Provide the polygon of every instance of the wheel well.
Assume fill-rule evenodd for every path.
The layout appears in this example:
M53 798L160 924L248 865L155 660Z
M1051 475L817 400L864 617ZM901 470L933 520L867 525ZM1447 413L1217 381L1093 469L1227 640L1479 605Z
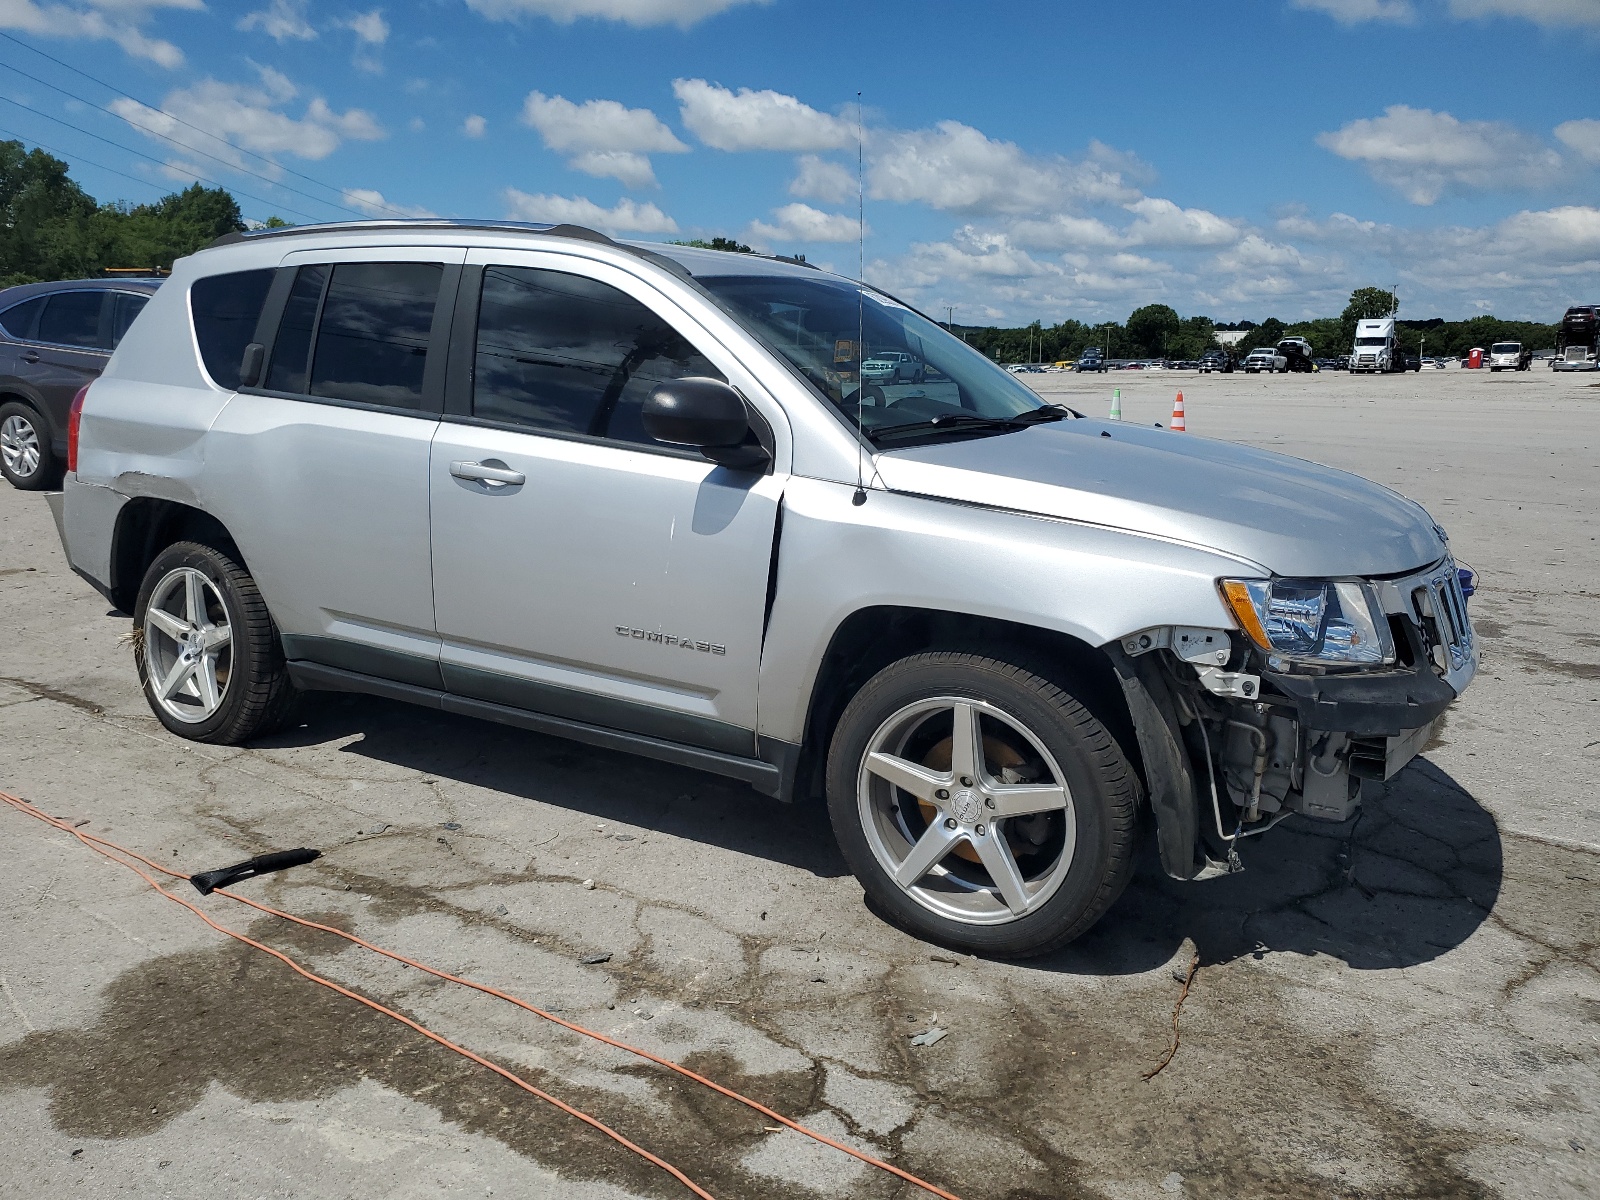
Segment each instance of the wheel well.
M132 613L144 575L150 564L167 547L179 541L194 541L224 552L240 561L237 546L228 530L214 517L198 509L173 501L144 497L130 500L119 513L113 540L111 560L111 590L113 602L123 611Z
M0 405L11 403L16 403L28 409L34 413L44 422L47 433L53 438L54 434L51 428L48 415L40 404L32 398L20 393L0 392Z
M1143 769L1132 719L1119 681L1107 655L1085 642L1065 633L987 617L913 608L879 606L853 612L837 629L825 653L812 690L794 795L817 798L822 797L826 757L834 728L848 703L865 683L890 663L913 654L936 650L977 651L1018 662L1066 686L1105 725L1142 778Z

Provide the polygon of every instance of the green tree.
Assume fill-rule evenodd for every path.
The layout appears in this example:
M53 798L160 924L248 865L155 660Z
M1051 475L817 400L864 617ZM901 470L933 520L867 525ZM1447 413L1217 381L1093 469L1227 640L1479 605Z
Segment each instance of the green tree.
M1237 346L1238 353L1242 356L1257 348L1264 347L1274 347L1287 333L1287 325L1276 317L1269 317L1259 325L1250 330Z
M1126 332L1138 354L1153 357L1166 355L1169 351L1168 341L1179 331L1181 323L1177 313L1169 306L1162 304L1153 304L1139 308L1131 314L1126 323Z
M733 239L718 236L708 240L698 238L674 241L671 244L736 253L753 253L752 248Z

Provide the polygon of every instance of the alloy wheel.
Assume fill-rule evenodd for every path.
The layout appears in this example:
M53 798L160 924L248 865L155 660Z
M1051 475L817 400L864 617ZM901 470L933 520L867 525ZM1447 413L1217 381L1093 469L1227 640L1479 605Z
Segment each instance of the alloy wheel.
M32 422L22 415L13 413L0 422L0 459L11 473L19 478L30 478L39 468L41 461L41 450L39 436Z
M1038 910L1056 893L1073 863L1077 821L1063 770L1038 738L1018 720L987 701L949 696L925 699L902 708L881 724L869 741L858 772L858 812L869 845L883 871L909 898L940 916L974 926L1010 923Z
M204 573L192 567L177 567L163 577L153 590L145 613L143 650L152 698L169 715L181 722L195 724L209 719L222 706L232 674L232 630L220 589Z

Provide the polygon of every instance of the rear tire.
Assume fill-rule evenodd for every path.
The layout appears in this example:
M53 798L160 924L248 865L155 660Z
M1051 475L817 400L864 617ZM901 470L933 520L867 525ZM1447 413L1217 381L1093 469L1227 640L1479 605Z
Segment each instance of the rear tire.
M279 632L251 575L227 553L205 544L179 541L161 552L146 571L134 610L136 661L141 684L152 711L168 730L189 740L235 746L288 724L298 693L288 676Z
M1025 665L979 654L944 651L913 655L880 671L851 699L834 732L827 765L828 808L840 849L877 912L914 936L962 951L1003 958L1047 954L1086 932L1121 894L1131 876L1139 806L1139 784L1120 748L1101 722L1061 686Z
M0 474L15 487L21 490L46 490L59 485L62 473L61 464L53 449L48 422L31 406L12 400L0 407Z

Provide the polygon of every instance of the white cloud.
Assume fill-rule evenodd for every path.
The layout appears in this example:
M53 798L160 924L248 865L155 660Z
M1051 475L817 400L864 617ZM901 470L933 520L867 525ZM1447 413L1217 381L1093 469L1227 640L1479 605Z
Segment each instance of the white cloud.
M385 218L429 218L438 215L425 208L397 205L386 200L382 193L373 189L344 189L342 194L345 205L359 209L371 216Z
M775 91L741 88L737 93L702 79L676 79L672 85L684 124L706 145L725 151L782 151L794 153L834 150L856 145L856 131L853 122L818 111L795 98Z
M745 236L757 244L766 245L789 243L856 243L860 232L856 215L851 214L829 213L802 203L792 203L773 210L776 225L753 220Z
M306 17L306 0L272 0L267 8L248 13L237 22L237 28L243 31L259 29L281 44L293 40L309 41L319 36Z
M982 230L968 225L955 230L948 241L914 244L898 265L900 278L909 286L926 286L934 282L984 280L1013 280L1061 273L1061 269L1053 264L1040 262L1012 243L1006 233Z
M171 70L185 62L183 52L170 42L146 35L140 27L150 20L155 10L166 8L197 10L205 8L203 0L76 0L72 2L40 5L30 0L3 0L0 4L0 29L12 29L39 36L113 41L132 57L145 59Z
M1590 119L1578 119L1565 122L1555 128L1554 132L1556 137L1587 162L1600 164L1600 120Z
M625 197L610 209L606 209L584 197L568 197L546 194L532 194L508 187L504 192L509 218L535 222L570 223L615 233L674 233L678 231L677 223L654 204L641 204Z
M1368 238L1380 227L1374 221L1362 220L1341 212L1335 212L1323 221L1309 216L1303 206L1295 206L1294 210L1277 220L1274 227L1282 234L1307 240L1332 242Z
M790 194L836 204L843 203L857 194L857 178L843 165L808 154L797 159L797 174L787 187Z
M659 186L650 159L646 155L628 151L587 151L571 157L567 162L571 168L598 178L614 178L630 189Z
M487 129L487 119L481 115L471 114L464 119L462 126L462 132L464 136L474 139L480 139L485 136Z
M357 41L357 48L352 60L353 65L366 72L377 74L383 72L383 64L378 52L387 41L391 30L380 9L374 9L367 12L354 14L333 23L336 27L349 30L355 34Z
M1595 0L1450 0L1450 9L1453 15L1465 19L1478 19L1496 17L1522 18L1547 28L1566 29L1584 25L1600 27L1600 3Z
M167 146L196 149L239 166L248 165L237 147L267 155L289 153L310 161L326 158L345 140L375 140L385 135L372 114L356 108L338 114L319 97L313 97L299 120L279 109L298 95L298 87L284 75L269 68L259 68L260 85L230 84L211 79L167 93L159 111L127 98L113 99L108 107L130 125ZM189 125L216 136L208 139ZM249 168L260 169L253 161Z
M1237 245L1219 253L1214 260L1219 269L1230 272L1257 272L1263 269L1304 268L1307 261L1298 249L1290 245L1272 242L1253 232L1240 240Z
M615 100L591 100L578 104L560 96L549 97L535 90L525 98L522 121L537 130L548 148L568 155L568 166L593 176L616 178L630 188L655 186L656 182L648 152L682 153L690 149L649 109L629 109Z
M688 149L650 109L628 109L615 100L591 100L578 104L559 96L549 97L535 90L525 99L522 120L539 131L547 147L562 152L589 150L614 150L644 152L682 152Z
M1393 187L1414 204L1431 205L1447 192L1544 186L1557 180L1562 167L1560 156L1531 136L1503 122L1461 121L1446 113L1394 104L1382 117L1354 120L1336 131L1318 135L1317 143L1341 157L1363 163L1374 179Z
M1233 244L1241 237L1239 223L1202 209L1185 209L1168 199L1146 197L1125 206L1138 217L1129 227L1127 234L1129 244L1149 246L1216 246Z
M1350 25L1374 21L1409 23L1415 19L1416 14L1410 0L1291 0L1291 6L1300 9L1325 12L1341 23Z
M528 17L543 17L561 24L569 24L580 19L611 20L639 27L673 24L685 29L704 19L745 4L766 4L771 0L467 0L468 6L490 20L515 20Z
M1100 219L1057 213L1044 218L1019 220L1010 225L1011 235L1017 243L1034 249L1057 250L1118 247L1124 243L1124 235Z
M386 43L390 30L390 26L383 16L381 9L374 9L368 12L354 14L341 22L341 26L354 32L360 41L372 46L381 46Z
M1058 156L1043 158L1030 156L1013 143L991 139L978 130L956 121L944 121L930 129L873 134L867 172L873 198L906 203L920 202L936 209L969 214L1017 213L1030 214L1057 209L1069 203L1132 203L1141 195L1124 181L1120 163L1108 163L1109 148L1092 149L1091 158L1076 163Z

